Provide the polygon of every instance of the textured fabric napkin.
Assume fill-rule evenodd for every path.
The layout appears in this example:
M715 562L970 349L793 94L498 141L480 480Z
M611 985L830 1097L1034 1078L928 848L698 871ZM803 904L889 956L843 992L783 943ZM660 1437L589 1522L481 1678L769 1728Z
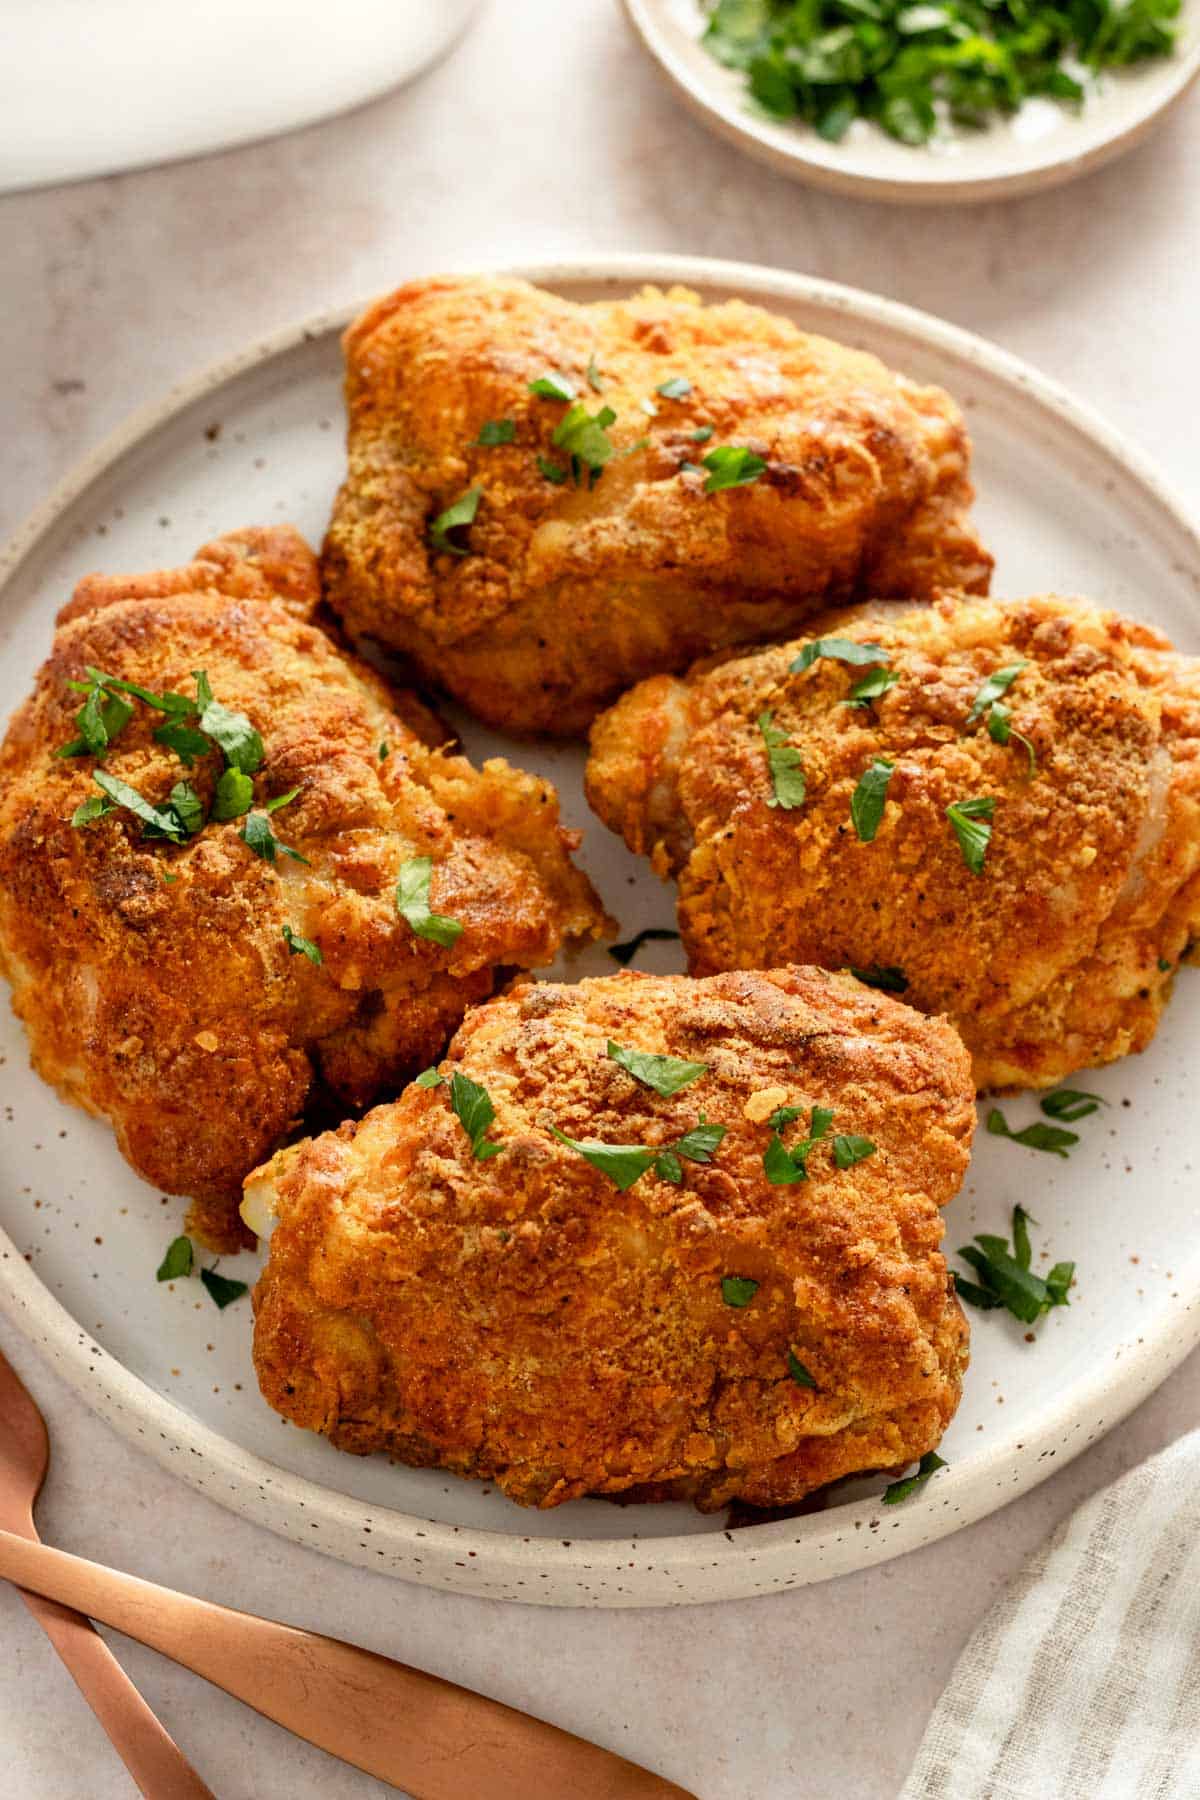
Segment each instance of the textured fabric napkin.
M1049 1540L992 1608L967 1645L930 1721L900 1800L1195 1800L1200 1794L1200 1432L1193 1432L1089 1499Z

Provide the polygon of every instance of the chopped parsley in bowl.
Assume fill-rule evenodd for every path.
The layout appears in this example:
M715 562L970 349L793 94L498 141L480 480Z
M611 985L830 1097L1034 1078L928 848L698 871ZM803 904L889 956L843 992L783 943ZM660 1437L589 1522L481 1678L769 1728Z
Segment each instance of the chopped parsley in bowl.
M917 147L953 128L980 129L999 115L1013 115L1027 98L1042 97L1079 107L1098 73L1174 52L1180 0L1071 0L1057 6L1034 0L714 0L702 41L724 65L743 72L752 101L774 120L803 120L828 141L839 141L858 117L872 120L894 139Z

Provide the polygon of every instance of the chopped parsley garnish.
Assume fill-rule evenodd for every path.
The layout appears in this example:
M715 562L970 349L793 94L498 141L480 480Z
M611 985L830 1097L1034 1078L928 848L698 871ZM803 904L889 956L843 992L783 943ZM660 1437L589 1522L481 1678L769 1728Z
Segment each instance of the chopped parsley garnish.
M575 389L569 378L559 371L551 371L528 384L528 392L543 399L571 402L575 397Z
M991 820L995 810L995 800L991 797L976 797L949 804L946 809L946 816L952 827L959 844L965 864L973 875L982 875L985 856L992 832Z
M382 762L387 760L390 754L390 744L385 740L380 742L378 749L378 760Z
M656 386L656 392L661 396L667 399L683 399L692 392L692 382L685 376L675 376Z
M709 493L752 484L767 470L767 461L748 449L740 446L720 446L708 453L702 460L704 468L709 472L704 484L704 492Z
M887 654L885 648L873 643L863 643L843 638L831 637L812 640L804 644L799 654L790 665L789 672L795 674L805 673L819 658L839 661L849 666L866 666L885 662Z
M131 785L100 770L93 770L92 779L112 804L128 811L143 822L145 837L166 839L181 845L201 827L200 804L195 791L187 784L176 784L166 805L158 806L148 801ZM88 802L93 808L83 824L113 808L96 809L94 802ZM84 809L80 808L72 819L73 824ZM177 796L182 805L182 812L175 804Z
M929 1451L922 1456L915 1474L888 1484L883 1495L883 1503L892 1505L901 1503L923 1486L939 1469L949 1466L935 1451Z
M222 1276L213 1269L204 1268L200 1272L201 1282L219 1309L223 1310L246 1293L248 1289L247 1283Z
M794 1382L801 1387L815 1388L817 1384L814 1378L803 1363L795 1355L789 1347L787 1359L788 1372Z
M475 442L476 447L494 447L512 443L516 436L516 422L509 418L485 421Z
M1177 39L1178 0L1091 0L1083 7L1025 6L1021 0L940 0L935 4L884 0L714 0L702 42L717 60L742 74L755 105L775 120L802 120L827 141L840 141L857 117L866 118L904 145L921 146L957 127L972 131L1016 112L1027 97L1041 96L1077 109L1100 71L1171 53Z
M697 444L707 443L713 437L715 428L711 425L704 425L697 428L690 433L690 441Z
M580 485L583 469L596 479L614 454L615 448L607 434L607 428L617 419L614 410L605 404L592 416L580 401L570 406L552 434L552 444L568 454L576 486Z
M986 1127L989 1134L1004 1137L1023 1146L1067 1158L1071 1148L1080 1141L1078 1134L1056 1126L1037 1121L1017 1131L1010 1130L1004 1115L997 1107L989 1110Z
M1109 1104L1102 1097L1088 1091L1060 1088L1041 1098L1040 1105L1042 1112L1052 1119L1063 1120L1072 1123L1097 1111L1100 1106Z
M75 716L80 735L55 751L57 757L64 758L87 754L103 757L109 745L133 716L134 708L118 694L108 693L101 679L71 686L85 686L87 698Z
M156 1281L161 1282L184 1278L191 1274L194 1260L193 1246L189 1237L185 1235L176 1237L169 1245L162 1262L156 1271Z
M487 1090L457 1070L450 1081L450 1103L470 1141L474 1158L478 1160L486 1160L500 1153L503 1146L487 1139L486 1134L495 1120L495 1111Z
M874 669L852 686L849 694L842 704L852 708L866 708L902 679L899 673L886 667L880 667Z
M602 393L604 389L603 382L595 358L594 350L590 356L586 371L586 378L589 386L595 393Z
M430 892L433 863L429 856L407 859L401 866L395 896L396 909L418 936L450 949L456 943L464 928L461 922L451 917L434 913L430 908Z
M445 1078L434 1065L423 1071L414 1078L413 1085L427 1089L433 1089L444 1083Z
M748 1305L757 1292L760 1284L752 1278L733 1275L728 1275L721 1278L721 1289L723 1301L731 1307L740 1309Z
M261 767L264 756L262 737L244 715L228 708L214 699L207 674L201 670L192 672L197 684L198 725L201 732L218 744L224 755L227 766L237 768L248 775Z
M280 800L270 804L265 811L253 811L248 814L238 835L255 854L264 860L274 864L279 854L306 865L310 860L275 836L267 812L284 802Z
M218 781L214 797L212 816L215 821L226 821L243 816L251 806L254 792L252 780L239 769L231 767L226 769Z
M1021 659L986 678L977 691L966 719L966 725L972 725L1000 700L1028 665L1028 659Z
M1160 972L1166 973L1171 971L1173 964L1167 959L1160 956L1157 960L1157 967Z
M669 941L679 941L679 932L664 928L644 928L629 940L608 946L608 954L622 966L627 968L643 944L648 942Z
M86 827L117 809L114 802L100 795L90 797L79 805L72 814L70 821L72 828L78 829Z
M833 1138L833 1150L835 1163L839 1170L846 1170L865 1160L876 1153L877 1147L873 1141L860 1135L850 1134L839 1134Z
M152 735L155 741L172 750L187 767L191 767L196 759L211 752L212 744L208 737L179 718L175 717L155 729Z
M681 1158L701 1164L710 1163L726 1132L726 1127L708 1123L701 1112L698 1124L685 1133L676 1143L657 1150L644 1146L610 1144L597 1140L574 1140L551 1125L551 1133L559 1141L579 1154L595 1168L609 1177L621 1191L628 1191L651 1167L661 1179L677 1185L683 1181Z
M708 1072L709 1063L688 1061L669 1056L626 1049L609 1040L606 1054L639 1082L651 1088L662 1097L670 1097Z
M566 482L568 472L567 468L546 458L539 454L536 459L539 470L545 479L556 485L560 485Z
M873 841L884 814L887 787L895 767L888 759L876 758L860 778L851 799L850 808L851 818L860 841L868 843Z
M453 531L471 525L476 516L483 491L481 487L476 486L469 489L433 520L429 532L431 545L438 551L464 557L469 553L467 547L453 541L448 534Z
M818 1143L828 1135L834 1115L831 1109L814 1106L810 1114L809 1135L790 1149L783 1143L781 1132L803 1113L800 1107L779 1108L771 1116L768 1122L773 1132L763 1157L764 1171L772 1185L791 1185L807 1179L807 1156Z
M990 708L987 717L988 736L999 745L1006 746L1014 739L1024 747L1028 761L1028 775L1031 780L1035 776L1037 768L1036 751L1031 741L1011 725L1011 708L1002 702L996 702Z
M757 723L765 745L773 793L767 799L767 806L791 810L803 805L806 793L806 779L800 751L788 742L787 734L773 724L773 713L766 711L759 716Z
M898 966L887 966L875 964L867 968L851 967L849 972L861 983L880 990L899 993L907 991L909 982L904 970Z
M317 967L323 963L323 954L317 944L295 932L289 924L284 924L281 934L291 954L301 954Z
M990 1234L977 1234L973 1243L956 1252L979 1275L982 1287L955 1275L955 1287L960 1298L984 1311L1003 1307L1023 1323L1032 1324L1055 1306L1069 1305L1069 1290L1074 1279L1075 1263L1057 1262L1044 1278L1031 1272L1032 1253L1028 1229L1030 1217L1019 1204L1013 1209L1013 1243L1011 1249L1006 1238Z

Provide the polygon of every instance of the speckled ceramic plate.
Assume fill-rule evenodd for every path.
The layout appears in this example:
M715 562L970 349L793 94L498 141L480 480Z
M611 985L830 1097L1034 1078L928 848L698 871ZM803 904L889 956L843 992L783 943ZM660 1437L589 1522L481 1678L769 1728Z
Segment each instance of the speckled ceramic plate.
M218 1313L196 1281L158 1286L154 1272L182 1210L132 1175L103 1125L64 1105L29 1072L25 1038L4 1006L0 1026L0 1305L111 1424L209 1496L296 1540L389 1574L483 1595L561 1605L662 1605L752 1595L838 1575L936 1539L1020 1494L1126 1414L1200 1339L1200 1239L1192 1072L1200 1059L1200 974L1186 975L1151 1052L1087 1078L1112 1104L1080 1125L1081 1143L1067 1162L985 1136L948 1220L951 1247L980 1230L1003 1230L1018 1197L1037 1217L1037 1251L1079 1264L1073 1299L1028 1340L1008 1315L974 1315L973 1357L962 1407L941 1449L950 1466L903 1506L882 1506L879 1476L836 1491L823 1511L735 1529L685 1507L576 1502L548 1513L524 1512L487 1486L345 1455L284 1423L259 1400L251 1367L249 1303ZM740 293L877 353L917 377L942 381L964 404L975 440L982 529L998 555L996 591L1080 590L1149 619L1200 651L1200 540L1144 462L1083 409L999 351L947 325L867 295L776 271L689 259L629 258L527 271L549 287L583 299L651 280L688 282L711 298ZM187 384L124 428L44 505L7 553L0 599L0 705L15 706L48 649L55 609L88 569L133 570L185 560L205 538L243 523L293 520L318 540L342 466L338 317L290 329ZM583 860L625 930L672 923L671 895L588 814L581 792L582 751L522 747L513 754L560 783L568 821L587 829ZM460 721L474 757L506 747L472 722ZM605 951L595 948L558 975L612 970ZM678 968L678 945L654 945L641 966ZM223 1272L253 1279L254 1257L224 1261ZM1009 1104L1013 1125L1034 1116L1032 1101Z
M840 144L827 143L805 125L774 121L750 101L742 75L719 64L700 43L707 16L700 0L622 0L637 35L683 102L717 133L773 167L809 184L860 198L906 203L960 203L1009 198L1061 183L1096 168L1139 143L1188 91L1200 73L1200 0L1184 0L1176 54L1105 75L1079 111L1039 97L1026 103L1015 115L978 132L957 132L926 148L901 145L869 122L856 121Z

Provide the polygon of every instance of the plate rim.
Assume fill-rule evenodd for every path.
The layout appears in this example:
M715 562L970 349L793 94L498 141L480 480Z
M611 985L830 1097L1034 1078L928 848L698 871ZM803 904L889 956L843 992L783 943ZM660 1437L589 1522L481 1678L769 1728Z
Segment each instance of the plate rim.
M1193 43L1180 51L1174 81L1164 85L1162 96L1113 133L1081 151L1065 151L1022 169L975 177L957 177L948 166L943 174L930 158L912 178L873 174L832 166L806 149L806 140L798 134L795 149L780 148L749 112L743 118L730 112L676 54L666 36L670 26L660 15L666 0L620 0L635 38L673 92L691 113L722 139L773 169L812 186L843 196L915 206L970 204L1019 197L1046 190L1096 170L1134 148L1175 110L1200 77L1200 28Z
M446 1524L364 1501L278 1467L195 1418L105 1351L51 1292L0 1227L0 1311L30 1339L89 1406L122 1435L211 1499L287 1538L360 1566L452 1591L539 1604L600 1607L693 1604L782 1590L849 1573L942 1538L1028 1490L1125 1417L1200 1341L1200 1287L1145 1325L1134 1345L1050 1402L1034 1424L1011 1430L968 1463L946 1469L923 1506L899 1509L884 1532L878 1498L794 1519L680 1536L553 1539ZM1007 351L947 321L872 293L766 265L694 256L639 253L511 265L489 273L518 275L544 286L680 282L831 310L899 332L993 378L1101 452L1165 514L1189 556L1180 571L1200 587L1200 532L1183 503L1144 453L1064 388ZM132 413L69 471L16 529L0 553L0 608L11 580L87 490L147 438L206 397L254 369L345 327L362 305L331 307L217 359ZM364 1517L373 1542L362 1542Z

